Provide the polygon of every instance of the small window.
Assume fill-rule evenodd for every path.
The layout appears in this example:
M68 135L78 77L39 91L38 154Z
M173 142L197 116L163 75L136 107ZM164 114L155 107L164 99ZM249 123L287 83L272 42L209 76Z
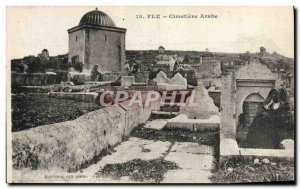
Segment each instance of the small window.
M105 42L107 42L107 35L105 35Z
M76 34L76 43L78 39L77 35Z

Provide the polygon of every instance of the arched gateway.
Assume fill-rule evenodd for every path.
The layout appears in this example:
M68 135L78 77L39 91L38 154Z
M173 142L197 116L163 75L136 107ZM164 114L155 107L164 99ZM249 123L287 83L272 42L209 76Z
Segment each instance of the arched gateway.
M243 111L243 103L247 97L251 97L249 95L253 94L257 94L259 96L263 97L263 99L266 99L270 90L275 86L275 77L267 66L262 64L256 60L254 61L249 63L244 66L238 70L236 77L236 115L239 116Z
M241 118L242 113L245 124L249 126L253 120L255 115L262 107L262 103L267 97L270 90L275 87L275 80L276 78L267 66L262 64L256 59L254 59L242 67L237 70L232 71L222 78L221 97L221 106L222 110L221 115L221 129L222 131L221 136L227 138L237 138L237 127Z

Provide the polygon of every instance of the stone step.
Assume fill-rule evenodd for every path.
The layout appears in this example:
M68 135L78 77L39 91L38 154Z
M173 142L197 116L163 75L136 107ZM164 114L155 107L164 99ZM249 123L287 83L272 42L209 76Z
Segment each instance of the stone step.
M156 119L158 120L154 120L149 122L144 125L145 128L147 128L159 130L163 129L167 124L167 120L163 119Z
M172 152L176 151L177 152L181 152L195 154L203 154L214 155L214 150L212 146L205 145L201 145L197 143L187 142L177 142L172 146L171 151Z
M180 113L176 112L172 112L160 111L153 110L155 111L150 112L153 114L160 115L177 115Z
M205 119L192 119L188 118L187 114L179 114L179 115L173 118L168 120L168 122L166 126L166 128L172 129L176 128L180 129L184 129L192 131L199 131L209 129L218 129L220 124L220 116L218 115L213 115L209 117L211 118Z

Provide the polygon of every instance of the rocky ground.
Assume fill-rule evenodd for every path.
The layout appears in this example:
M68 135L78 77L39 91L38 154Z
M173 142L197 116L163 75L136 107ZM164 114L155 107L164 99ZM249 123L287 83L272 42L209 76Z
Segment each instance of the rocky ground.
M243 160L237 160L228 162L222 165L219 170L216 170L213 174L211 178L210 178L212 182L217 183L250 183L273 182L281 182L294 181L295 177L294 172L294 162L286 160L285 161L281 160L269 160L267 157L262 159L255 159L251 161Z

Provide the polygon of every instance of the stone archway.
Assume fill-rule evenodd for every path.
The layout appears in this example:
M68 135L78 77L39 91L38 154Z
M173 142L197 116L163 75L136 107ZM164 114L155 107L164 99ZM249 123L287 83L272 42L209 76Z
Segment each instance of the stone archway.
M263 103L265 99L265 98L258 93L251 93L245 98L242 104L242 113L238 116L237 133L237 139L240 145L242 145L246 142L246 138L250 127L255 117L263 111Z

